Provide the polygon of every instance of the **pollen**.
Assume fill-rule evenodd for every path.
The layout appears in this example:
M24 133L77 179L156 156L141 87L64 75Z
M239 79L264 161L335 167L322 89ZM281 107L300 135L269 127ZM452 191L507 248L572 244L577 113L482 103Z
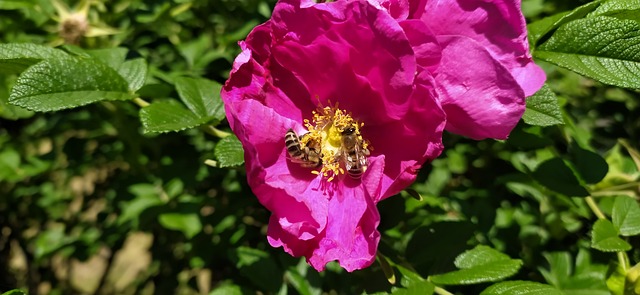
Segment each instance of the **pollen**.
M346 173L343 162L347 152L343 146L343 134L348 128L352 128L356 131L353 133L361 147L365 149L370 148L368 143L361 135L360 130L364 124L355 120L351 114L339 108L337 102L334 106L324 107L312 112L312 119L304 119L304 125L309 131L300 141L303 147L313 147L319 150L321 155L322 165L320 171L312 171L313 174L322 175L329 183L337 177Z

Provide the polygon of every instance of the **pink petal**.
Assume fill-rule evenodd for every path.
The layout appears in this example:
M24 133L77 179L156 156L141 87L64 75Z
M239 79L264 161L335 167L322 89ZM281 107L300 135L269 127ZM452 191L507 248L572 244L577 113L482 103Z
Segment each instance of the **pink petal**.
M311 105L326 105L340 101L340 107L352 112L364 121L387 121L401 119L408 107L407 99L411 91L416 64L412 49L401 27L386 13L365 2L358 1L325 3L306 8L300 8L295 1L281 1L274 11L272 22L275 42L273 49L273 55L277 64L285 68L308 90L308 95L303 99L308 99ZM282 88L287 86L276 78L275 85Z
M432 160L439 156L443 148L442 141L442 133L445 126L445 115L436 98L436 92L433 85L435 83L429 72L423 71L416 78L416 87L410 98L412 103L408 115L402 120L371 126L365 125L363 129L363 136L369 139L373 148L372 155L381 154L386 156L386 162L382 186L385 190L374 202L378 202L383 199L395 195L412 183L415 179L418 171L424 163Z
M380 236L376 229L379 223L380 217L371 196L362 184L352 187L346 185L340 186L329 202L329 209L331 213L328 217L325 235L318 243L318 247L308 259L309 263L318 271L322 271L327 263L337 259L341 266L349 272L369 266L374 261ZM373 177L379 179L382 169L382 161L373 158L370 168L363 177ZM371 174L379 174L377 177Z
M414 12L413 17L422 19L433 31L437 35L444 35L465 36L474 40L487 49L491 55L506 67L516 80L527 96L531 95L541 88L546 78L544 73L532 60L528 45L525 20L521 12L520 1L508 0L453 0L449 1L429 0L423 10L419 8Z
M441 64L436 74L442 105L448 120L446 129L451 132L477 139L490 138L505 139L520 119L525 109L524 93L507 69L498 61L483 47L472 39L461 36L441 36L437 39L443 47Z

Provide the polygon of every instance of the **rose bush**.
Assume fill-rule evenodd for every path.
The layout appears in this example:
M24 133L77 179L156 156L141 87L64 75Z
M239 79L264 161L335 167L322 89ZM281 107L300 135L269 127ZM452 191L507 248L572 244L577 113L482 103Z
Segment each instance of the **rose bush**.
M512 40L524 27L509 27L509 35L503 36L499 33L479 33L471 20L481 23L481 14L464 10L468 6L400 1L342 1L323 3L302 0L284 0L277 3L270 20L254 29L240 45L243 52L235 59L230 76L221 92L230 126L243 144L249 185L262 204L272 212L268 232L269 243L295 256L305 256L314 269L323 270L327 262L336 260L348 271L364 268L374 261L380 236L376 228L380 219L376 206L379 201L396 194L413 182L420 166L442 152L441 134L444 128L474 138L505 138L524 112L524 96L535 91L544 80L544 74L532 63L527 51L526 35L518 35L518 40ZM302 135L322 123L323 152L326 156L337 144L331 139L336 130L343 131L335 113L344 114L360 126L361 136L371 147L368 167L361 178L351 178L341 169L327 170L329 157L325 157L322 169L305 168L290 160L285 147L284 136L289 128ZM507 26L524 24L516 3L496 5L484 7L493 21L487 25L497 24L503 15L488 8L502 8L518 15L502 19ZM429 9L450 10L451 21L461 27L458 35L449 32L446 27L429 24L438 19L428 13Z

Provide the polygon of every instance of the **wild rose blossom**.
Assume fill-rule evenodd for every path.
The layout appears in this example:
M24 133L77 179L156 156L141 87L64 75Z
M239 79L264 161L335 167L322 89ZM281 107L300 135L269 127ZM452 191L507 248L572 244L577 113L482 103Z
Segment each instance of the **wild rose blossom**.
M318 3L308 0L280 0L276 6L271 19L255 28L241 44L242 53L235 59L230 76L221 92L230 126L243 144L249 185L262 204L272 212L268 230L268 242L275 247L281 247L292 256L303 256L320 272L328 262L336 260L348 271L364 268L374 261L380 235L376 229L380 219L376 206L378 202L399 192L411 183L422 164L437 157L442 151L441 134L445 126L451 131L475 138L505 138L524 112L524 95L538 90L530 78L538 68L530 65L531 59L517 63L520 52L512 48L526 48L526 34L522 44L504 49L495 41L514 37L480 38L433 29L426 20L428 1L417 2L365 0ZM361 178L350 177L346 171L344 156L340 159L341 139L347 126L356 127L359 140L371 153ZM323 161L317 168L300 165L288 154L284 138L290 128L302 137L301 148L316 142ZM512 3L496 6L510 8L520 6ZM453 5L451 13L468 14L463 10L455 10ZM463 23L464 17L451 16Z
M525 97L533 94L540 89L546 79L545 73L533 62L529 51L525 20L521 12L520 0L370 0L370 2L391 14L405 30L406 34L413 46L419 61L423 58L434 59L435 55L422 53L422 41L435 39L441 51L438 67L426 67L433 75L437 82L438 97L447 116L447 131L477 139L492 138L505 140L525 111ZM429 53L435 51L429 48Z

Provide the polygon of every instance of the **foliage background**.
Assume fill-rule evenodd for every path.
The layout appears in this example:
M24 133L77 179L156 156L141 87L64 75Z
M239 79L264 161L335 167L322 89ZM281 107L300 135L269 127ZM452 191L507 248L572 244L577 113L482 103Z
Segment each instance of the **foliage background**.
M7 103L18 74L0 71L0 292L20 287L32 294L239 294L243 293L342 294L407 291L389 282L380 264L349 274L332 263L324 273L317 273L303 262L269 246L265 236L269 213L259 204L246 184L243 167L219 152L223 142L205 127L170 133L144 133L139 106L129 101L104 101L83 107L53 112L35 113ZM404 192L380 203L382 241L379 251L395 265L409 265L414 270L397 274L404 286L411 273L424 278L456 269L453 262L457 255L482 243L522 261L522 268L509 279L546 283L568 294L610 294L604 281L615 268L616 254L593 250L591 230L596 218L584 199L553 184L557 166L550 166L551 178L539 164L551 159L572 160L574 172L592 171L593 183L584 174L578 185L587 185L599 207L610 217L616 195L638 197L638 169L621 138L637 149L640 138L639 93L603 84L540 61L549 76L548 85L560 100L564 124L544 127L520 123L508 141L473 141L447 133L445 140L446 149L441 157L423 168L412 188L423 197L419 201ZM180 96L175 86L180 77L201 77L223 84L239 47L235 45L256 25L268 19L275 1L253 0L118 0L90 2L89 24L107 35L82 38L77 46L85 49L126 48L127 59L142 57L149 65L146 83L137 93L151 103L172 100ZM0 0L0 43L63 44L58 32L59 14L51 0L8 1ZM575 8L587 2L560 0L523 0L523 11L529 22ZM451 293L478 294L491 284L447 286ZM627 252L632 265L640 261L640 238L632 236L624 239L635 248ZM208 158L217 161L215 168L204 164ZM623 184L622 190L606 190ZM227 130L224 120L217 128Z

